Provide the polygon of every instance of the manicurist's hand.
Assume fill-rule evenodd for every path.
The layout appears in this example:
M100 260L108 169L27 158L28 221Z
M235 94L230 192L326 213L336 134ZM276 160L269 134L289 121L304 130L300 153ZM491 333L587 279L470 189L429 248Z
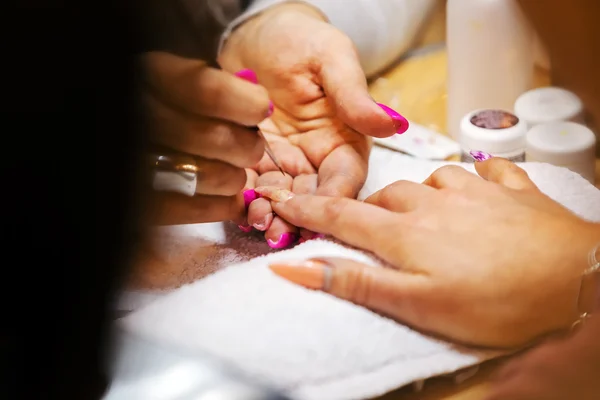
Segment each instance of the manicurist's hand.
M373 101L368 92L366 79L353 44L346 35L329 24L315 8L299 3L289 2L268 9L237 28L227 40L218 60L223 69L233 72L248 68L248 79L256 81L266 88L275 105L275 113L260 126L288 175L284 177L266 155L255 168L258 174L257 186L276 186L301 194L311 193L326 196L356 197L366 178L370 143L368 136L385 137L404 132L408 125L406 120L394 111ZM301 234L305 240L315 235L308 231L299 231L293 224L275 215L268 201L259 199L252 202L248 211L248 226L263 231L270 245L275 248L286 247L298 239Z
M264 150L264 143L253 128L272 113L272 104L264 87L247 82L231 73L209 67L201 60L189 59L162 52L149 52L140 57L143 79L142 95L146 125L155 147L154 153L179 160L190 157L190 163L198 167L197 181L192 189L193 197L171 191L161 191L153 192L156 198L151 217L152 222L159 224L176 224L232 220L245 221L245 211L242 193L244 188L254 187L257 174L249 168L254 166L261 160Z
M271 188L257 188L257 192L270 199L274 212L296 226L335 236L351 245L373 252L395 268L370 267L345 259L302 260L271 266L274 272L292 281L356 303L392 317L416 328L468 344L504 347L521 345L541 335L570 326L578 315L577 299L582 272L587 268L589 253L600 240L600 226L582 220L540 192L523 169L504 159L493 158L476 164L479 177L458 166L446 166L435 171L423 184L399 181L374 194L364 202L349 199L302 195Z

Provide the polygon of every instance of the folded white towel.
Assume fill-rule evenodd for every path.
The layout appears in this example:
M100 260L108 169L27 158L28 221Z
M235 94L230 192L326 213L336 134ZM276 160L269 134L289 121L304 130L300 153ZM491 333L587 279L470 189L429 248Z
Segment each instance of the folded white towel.
M216 266L253 258L249 261L229 266L201 280L158 297L156 293L129 294L122 306L130 309L145 305L120 321L128 329L148 337L210 352L236 365L249 374L280 388L297 399L360 399L380 395L409 383L458 370L497 356L498 352L466 348L431 338L362 308L320 292L311 291L284 281L271 273L267 266L272 260L297 259L319 256L344 256L375 265L374 259L363 252L326 240L310 241L289 250L274 252L254 237L248 237L235 231L231 225L218 223L165 228L185 240L195 236L200 244L213 247L208 262L197 266L213 272ZM523 165L533 179L545 193L587 219L600 221L600 191L579 176L565 169L543 164L528 163ZM416 160L385 149L375 148L371 157L370 176L359 197L365 197L395 180L422 181L437 168L447 163ZM472 165L459 163L472 172ZM267 256L254 257L262 253Z

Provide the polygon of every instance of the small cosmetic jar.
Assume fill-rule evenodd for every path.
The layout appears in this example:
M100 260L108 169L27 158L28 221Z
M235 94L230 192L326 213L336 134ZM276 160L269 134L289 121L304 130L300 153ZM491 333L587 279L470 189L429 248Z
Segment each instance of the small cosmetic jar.
M530 129L526 137L526 162L541 162L567 168L579 174L593 184L595 179L595 156L596 138L592 130L581 124L568 121L564 122L556 122L537 125Z
M568 121L585 124L583 103L578 96L567 90L557 87L542 87L525 92L517 99L514 105L514 113L522 120L526 123L529 129L539 124L563 121Z
M491 109L482 109L473 111L464 116L461 121L459 142L461 147L461 162L475 162L469 151L482 151L490 154L493 156L505 158L515 162L521 162L525 161L526 134L527 130L526 124L515 115L505 110Z

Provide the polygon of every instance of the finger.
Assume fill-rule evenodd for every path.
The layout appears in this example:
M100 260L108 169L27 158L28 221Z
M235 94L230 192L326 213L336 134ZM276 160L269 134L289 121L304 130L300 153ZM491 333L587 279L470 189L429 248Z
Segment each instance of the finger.
M488 181L497 183L509 188L517 190L528 190L532 189L537 190L538 188L529 177L527 172L512 162L502 158L494 157L484 161L475 163L475 168L480 177Z
M387 186L368 197L364 202L378 206L394 212L409 212L414 210L436 193L435 189L429 186L409 181L397 181Z
M336 148L325 158L319 167L319 183L316 194L326 196L355 198L363 186L367 177L368 167L368 161L364 158L349 144L345 144Z
M243 188L247 180L247 176L245 170L220 161L208 160L204 159L200 159L195 162L199 170L197 176L196 193L200 194L226 196L233 196L239 193Z
M442 189L446 188L451 189L463 190L469 185L479 182L480 180L477 176L471 173L462 167L454 165L448 165L437 169L422 183L436 189Z
M247 214L249 207L253 202L259 198L259 195L253 190L256 186L256 181L258 177L257 173L251 169L245 169L246 175L246 183L242 192L242 197L246 214L240 219L235 221L240 229L245 232L248 233L252 231L252 226L248 223Z
M265 137L269 142L270 147L284 170L292 176L296 176L302 174L309 174L316 173L316 170L308 159L303 151L299 147L292 145L286 140L279 137L275 137L271 134L266 134ZM280 171L265 151L262 158L256 167L260 174L273 171Z
M200 156L209 159L217 159L242 168L253 166L261 159L264 153L264 143L255 131L229 122L197 117L190 114L184 114L165 104L153 96L147 93L144 99L150 111L148 115L152 136L157 143L179 151Z
M321 76L323 89L335 109L337 116L345 123L357 131L368 136L385 137L404 132L408 126L406 119L396 112L388 108L384 108L375 103L369 94L366 78L361 66L354 46L349 38L338 44L335 52L330 55L325 55L322 61Z
M246 126L254 126L269 116L272 112L272 106L265 88L241 79L227 72L208 67L203 61L180 57L169 53L159 51L146 53L141 57L146 71L146 79L150 86L163 98L172 105L178 108L194 114L226 120Z
M292 187L291 191L297 194L313 194L316 192L318 183L318 176L315 174L302 174L304 175L295 176L293 180Z
M266 199L262 198L258 198L249 205L248 212L248 223L256 229L265 233L270 227L275 217L270 202ZM267 182L279 187L287 188L291 187L292 178L288 175L284 176L279 172L270 172L258 177L256 181L257 187L263 182Z
M265 238L268 244L271 248L278 249L287 248L296 242L298 238L298 230L294 225L274 214L270 203L263 208L263 201L255 208L261 207L261 214L252 212L252 217L258 215L262 218L268 219L269 214L273 216L272 220L265 232ZM287 190L291 189L293 183L292 178L288 175L284 176L279 172L268 172L258 177L257 186L267 185Z
M348 259L338 258L323 258L314 260L296 262L282 261L270 265L271 270L280 276L293 282L312 289L324 291L342 299L347 300L406 323L419 328L425 328L423 315L427 315L428 295L432 295L428 277L424 275L405 273L390 269L365 265Z
M402 253L402 239L394 239L394 246L383 245L390 242L390 238L395 236L403 222L402 214L398 214L373 205L346 198L305 195L297 195L281 189L264 187L257 187L256 191L264 197L272 200L271 205L276 214L295 226L308 229L314 232L331 235L351 245L373 252L385 260L394 263L399 262L398 258Z
M272 208L270 202L266 199L259 198L250 203L248 210L248 224L254 228L260 231L265 232L270 228L273 221L274 216Z
M231 220L238 220L243 217L244 210L243 203L241 196L212 196L198 195L190 197L176 193L166 192L155 192L153 195L153 201L149 211L148 221L157 225L170 225L215 222Z
M278 216L275 216L269 228L265 233L265 238L269 246L274 249L282 249L287 248L296 243L299 238L298 230L295 226Z
M292 189L292 192L296 194L314 194L317 190L318 181L318 177L315 173L310 175L301 175L294 178ZM299 229L299 244L306 241L324 237L324 235L317 232L313 232L309 230L305 229Z

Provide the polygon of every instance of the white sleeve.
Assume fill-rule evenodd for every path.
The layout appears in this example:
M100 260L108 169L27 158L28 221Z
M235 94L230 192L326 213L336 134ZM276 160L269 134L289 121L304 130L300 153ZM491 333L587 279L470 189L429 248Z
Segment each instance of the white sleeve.
M327 16L331 23L350 37L357 47L362 67L367 76L371 76L387 67L399 57L408 50L420 28L435 4L437 0L304 0L296 2L301 2L314 6ZM235 28L253 16L272 6L286 2L286 0L255 0L244 13L234 20L227 28L221 38L219 52L227 38Z

